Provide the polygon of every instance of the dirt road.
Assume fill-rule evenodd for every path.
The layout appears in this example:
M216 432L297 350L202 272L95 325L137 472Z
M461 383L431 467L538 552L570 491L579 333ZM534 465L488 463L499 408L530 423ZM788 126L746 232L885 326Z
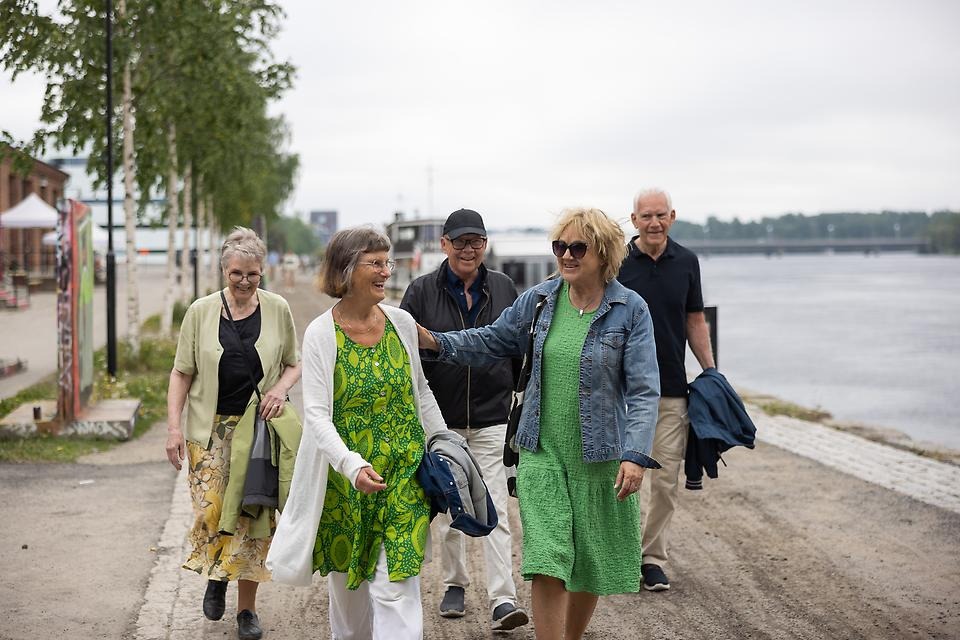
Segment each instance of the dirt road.
M761 442L754 451L736 450L725 456L728 466L700 492L683 491L674 526L669 592L629 594L602 599L586 636L593 639L676 638L690 639L787 638L960 638L960 515L882 488ZM235 637L233 586L223 622L205 621L200 613L203 581L187 572L174 573L181 582L170 602L144 602L157 555L181 553L178 549L155 548L169 516L176 475L162 460L162 425L142 438L74 465L0 465L0 568L0 598L6 604L0 638L199 638L220 640ZM310 589L263 585L259 605L267 639L328 638L325 581L317 577ZM435 612L443 591L437 561L424 566L423 591L427 639L469 640L492 637L482 587L482 558L477 541L470 541L470 563L475 582L467 591L468 615L460 620L441 619ZM326 303L304 288L289 296L300 332ZM139 612L146 605L167 609L174 620L160 629L136 628ZM499 637L533 639L532 626ZM529 584L518 579L523 604L529 606ZM510 518L515 532L520 531L515 504ZM514 547L519 558L519 534Z

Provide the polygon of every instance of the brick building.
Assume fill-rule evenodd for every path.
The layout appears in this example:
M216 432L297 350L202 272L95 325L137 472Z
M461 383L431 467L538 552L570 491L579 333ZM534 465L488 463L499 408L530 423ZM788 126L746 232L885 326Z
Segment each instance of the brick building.
M0 275L12 267L36 274L53 275L56 247L42 245L42 236L53 228L6 229L1 215L33 193L54 208L64 195L68 174L49 164L34 159L30 174L22 175L15 172L8 148L0 147Z

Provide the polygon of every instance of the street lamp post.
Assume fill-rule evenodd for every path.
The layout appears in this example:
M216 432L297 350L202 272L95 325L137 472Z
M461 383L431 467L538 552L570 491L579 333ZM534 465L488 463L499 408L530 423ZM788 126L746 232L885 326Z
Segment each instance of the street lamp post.
M112 22L113 4L112 0L105 0L106 13L105 18L106 42L106 147L107 203L108 238L108 248L106 256L106 295L107 329L107 368L110 377L116 377L117 369L116 320L116 265L113 241L113 172L112 135ZM129 261L132 256L126 256Z
M195 209L192 217L193 233L193 239L194 247L191 254L191 261L193 269L193 296L194 300L199 299L199 267L200 263L199 236L199 224L197 212Z

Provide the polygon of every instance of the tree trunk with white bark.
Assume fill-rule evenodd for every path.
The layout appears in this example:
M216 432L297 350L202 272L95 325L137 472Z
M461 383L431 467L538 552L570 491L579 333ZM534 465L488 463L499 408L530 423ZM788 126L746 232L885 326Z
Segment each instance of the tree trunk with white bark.
M168 234L166 274L166 284L161 315L161 335L172 335L173 319L173 309L177 296L176 292L177 282L177 270L175 262L176 250L176 233L179 223L179 206L177 189L178 183L176 135L175 125L170 123L167 136L169 161L168 173L166 183L167 218Z
M179 299L185 303L191 298L192 288L189 267L189 256L191 244L190 234L192 229L192 189L193 185L192 168L189 162L185 168L183 194L183 212L182 245L179 264L180 280Z
M137 268L136 226L136 213L134 205L134 120L132 110L133 99L131 66L128 60L124 65L122 80L122 118L124 189L125 238L127 283L126 291L127 315L127 340L133 353L139 355L140 339L139 286ZM118 14L121 22L126 13L126 0L118 0Z

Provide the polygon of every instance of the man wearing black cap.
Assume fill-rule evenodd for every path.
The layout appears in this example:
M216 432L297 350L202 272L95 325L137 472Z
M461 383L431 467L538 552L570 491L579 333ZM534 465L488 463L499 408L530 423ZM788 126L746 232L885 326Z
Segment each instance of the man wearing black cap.
M509 630L528 623L528 615L516 605L516 589L512 573L512 549L507 508L506 480L502 454L513 381L513 363L506 360L488 367L471 367L424 361L424 370L447 425L465 437L480 466L499 519L498 527L483 539L488 596L494 630ZM483 218L473 210L461 209L450 214L443 228L441 247L448 258L436 270L413 281L406 290L401 306L426 328L437 331L457 330L491 324L517 297L515 285L506 274L487 269L483 263L487 240ZM437 522L446 591L440 606L440 615L449 618L461 617L465 614L464 588L469 585L465 559L465 542L463 534L450 528L448 518L442 516Z

